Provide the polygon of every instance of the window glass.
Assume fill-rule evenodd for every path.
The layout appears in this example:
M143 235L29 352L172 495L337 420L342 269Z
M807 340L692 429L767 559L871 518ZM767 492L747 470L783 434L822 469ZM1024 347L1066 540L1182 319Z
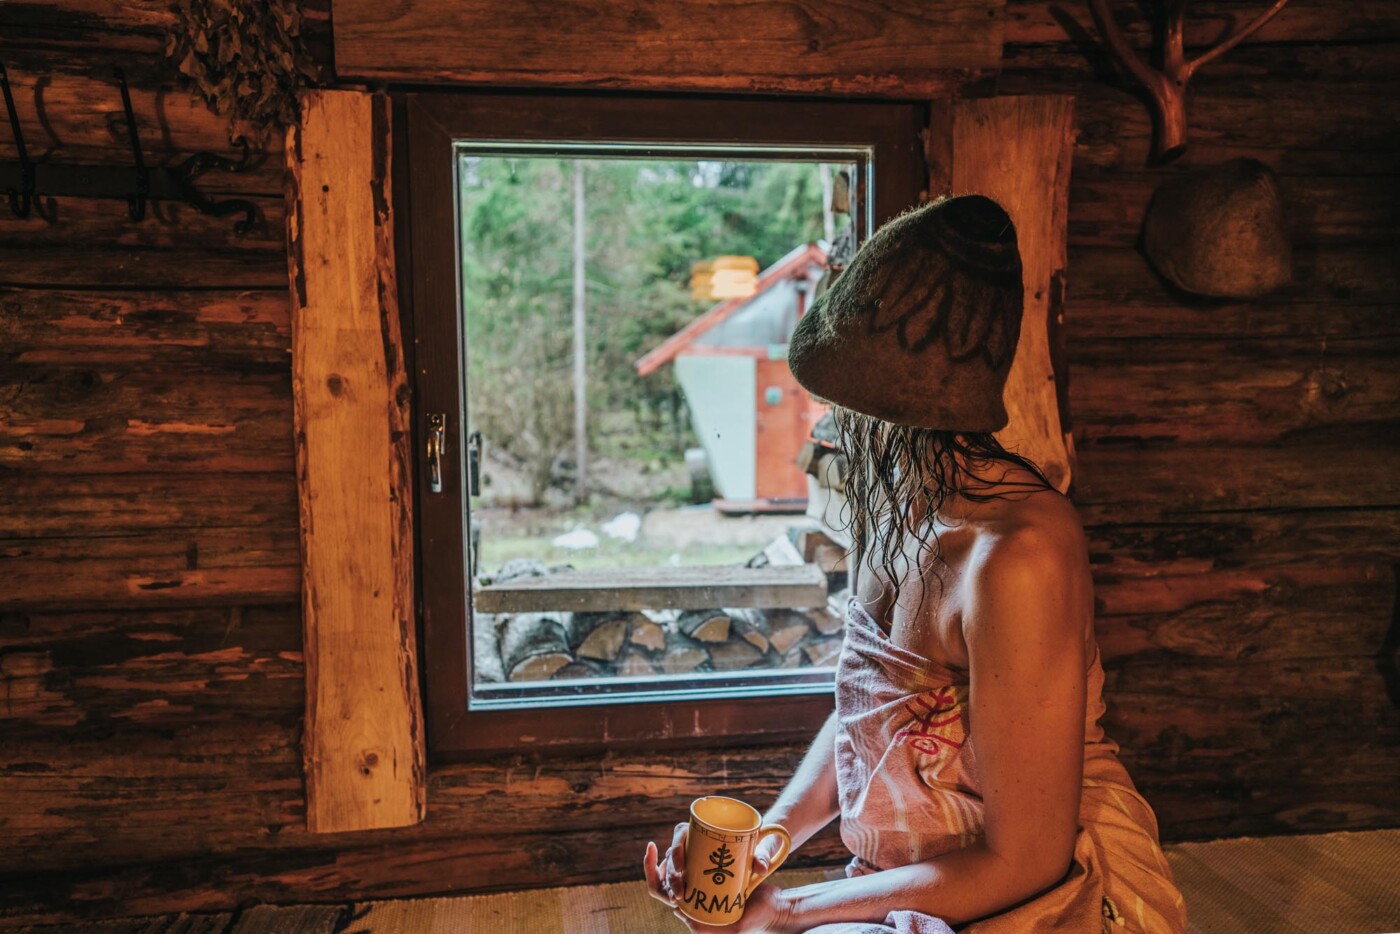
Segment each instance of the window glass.
M573 703L695 695L799 691L829 685L841 638L845 537L839 518L839 474L821 423L826 409L794 381L786 365L786 344L797 321L855 249L853 219L869 186L870 162L864 151L818 153L498 146L461 142L456 152L468 466L473 703Z

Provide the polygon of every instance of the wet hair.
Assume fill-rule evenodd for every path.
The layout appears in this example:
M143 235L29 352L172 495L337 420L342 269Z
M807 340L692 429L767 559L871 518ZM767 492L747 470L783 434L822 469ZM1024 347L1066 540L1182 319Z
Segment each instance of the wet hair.
M920 544L910 568L916 571L928 555L941 562L941 548L933 522L939 510L954 494L979 503L1007 497L1007 493L978 493L976 485L1002 484L1034 490L1056 488L1035 463L1006 450L992 433L968 433L912 427L891 423L838 406L832 406L841 448L847 459L844 481L847 504L842 517L850 534L855 562L864 562L872 572L881 569L893 588L893 606L898 603L902 582L897 563L904 550L905 535L912 535ZM1012 465L1028 470L1039 482L1005 480ZM986 477L982 471L993 469L999 463L1004 466L999 477ZM962 455L966 468L955 455Z

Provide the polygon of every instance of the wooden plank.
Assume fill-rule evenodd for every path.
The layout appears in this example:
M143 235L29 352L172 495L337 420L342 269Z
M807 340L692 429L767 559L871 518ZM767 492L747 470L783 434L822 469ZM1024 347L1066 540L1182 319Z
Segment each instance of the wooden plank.
M7 52L6 65L20 123L31 159L50 159L51 150L75 146L88 150L103 149L112 153L112 164L130 164L130 149L122 119L122 97L110 66L123 65L142 147L150 165L162 164L164 154L191 154L206 150L235 160L242 153L228 141L228 121L186 90L174 88L173 74L162 60L119 54L93 60L100 50L78 59L69 51L38 51L31 48L23 52ZM271 164L283 139L275 132L261 149ZM255 191L271 195L277 189L259 186ZM13 146L8 129L2 138L8 148ZM119 163L118 152L127 151L127 161ZM264 183L275 180L275 175L263 175Z
M1306 4L1287 8L1288 16L1279 15L1245 41L1244 47L1285 43L1362 42L1400 38L1400 15L1390 0L1313 0ZM1096 43L1099 36L1087 4L1066 5L1055 0L1007 0L1006 42L1010 44ZM1188 9L1184 22L1184 40L1193 55L1216 43L1244 21L1260 12L1235 0L1195 0ZM1145 50L1152 47L1152 22L1139 8L1127 5L1115 15L1134 47Z
M1246 761L1210 768L1205 764L1178 780L1155 786L1148 795L1161 821L1171 821L1194 839L1211 839L1223 836L1258 836L1391 826L1384 822L1395 815L1394 784L1381 776L1394 773L1400 764L1391 757L1339 749L1321 763L1302 748L1294 764L1272 763L1272 770L1254 767ZM1280 783L1275 778L1281 770L1291 775L1289 783Z
M107 56L118 55L126 64L138 67L147 61L162 69L166 33L176 25L175 7L157 0L43 0L39 2L7 2L4 29L8 47L24 52L36 50L67 53L75 62L88 63L101 72ZM314 84L333 83L330 42L330 0L304 0L298 6L302 15L301 32L311 57L320 73L311 79Z
M1343 84L1296 80L1272 72L1265 80L1246 81L1229 77L1214 81L1208 68L1192 80L1188 113L1192 132L1189 152L1192 165L1207 165L1239 157L1259 158L1284 175L1382 175L1391 171L1400 122L1396 81ZM1075 93L1079 132L1074 157L1076 172L1085 167L1138 170L1147 165L1152 133L1150 115L1133 87L1124 82L1118 86L1033 71L1001 75L997 89L1004 94Z
M15 37L23 39L26 45L32 44L38 34L60 31L75 31L107 34L125 32L158 36L175 22L174 9L152 0L45 0L45 2L14 2L7 5L6 25Z
M1154 301L1145 297L1133 302L1114 302L1104 294L1073 297L1070 310L1075 338L1071 348L1074 353L1105 358L1111 346L1121 354L1151 354L1159 345L1181 351L1193 343L1198 344L1202 360L1218 348L1233 347L1232 353L1243 353L1254 347L1262 354L1274 349L1284 354L1323 350L1334 340L1393 340L1400 332L1400 320L1393 312L1393 304L1382 301L1306 300L1290 301L1285 297L1272 297L1253 302L1226 302L1194 305L1174 304L1164 293ZM1085 279L1097 275L1098 271L1085 269ZM1095 288L1096 283L1085 282L1081 289ZM1071 278L1070 287L1074 291L1079 280Z
M273 694L290 705L277 715L227 717L181 724L175 715L156 725L94 717L80 729L20 728L5 724L15 737L0 754L0 793L7 803L0 827L13 847L25 846L26 859L7 853L0 870L6 876L43 872L68 873L82 869L170 860L187 860L232 849L270 849L300 836L299 846L322 839L305 833L304 795L297 738L302 703L281 686Z
M1278 759L1282 748L1304 749L1319 736L1363 735L1355 724L1365 724L1373 742L1380 745L1400 743L1400 715L1391 703L1374 657L1315 659L1247 661L1193 659L1189 665L1167 666L1151 658L1106 669L1105 690L1109 705L1104 730L1128 750L1139 774L1153 779L1178 767L1197 769L1226 758ZM1388 754L1400 760L1400 752L1393 744ZM1174 693L1175 705L1164 702Z
M151 533L104 537L0 539L0 571L7 583L0 595L0 610L51 610L119 607L217 606L285 603L299 598L301 581L297 535L293 526L282 527L160 529Z
M5 687L0 712L8 736L32 738L41 728L60 731L68 742L95 731L108 733L116 723L129 741L136 735L248 717L278 717L296 708L303 689L298 619L294 604L248 613L241 608L152 611L10 612L0 619L0 651Z
M303 592L307 700L305 741L308 827L316 833L409 825L423 818L425 757L414 620L411 441L407 385L394 277L388 98L350 91L316 91L304 97L298 126L288 134L290 275L293 295L293 368L304 579Z
M725 606L771 608L824 606L827 599L827 578L815 564L756 568L707 566L602 568L566 571L542 577L518 579L477 589L473 596L474 608L482 612L497 613L548 610L591 611L659 609L695 609Z
M90 540L149 532L153 537L191 529L205 530L262 528L272 531L296 529L296 479L286 474L238 474L194 473L177 474L85 476L9 475L0 486L0 538L16 539Z
M1400 78L1397 56L1400 37L1381 39L1353 45L1310 42L1284 45L1246 42L1215 61L1201 74L1207 81L1220 82L1233 78L1260 78L1271 75L1287 80L1300 79L1354 89L1358 82L1392 82ZM1073 82L1088 83L1106 79L1118 83L1127 79L1111 70L1108 57L1095 33L1091 45L1067 41L1053 44L1006 44L1003 55L1002 74L1024 80L1037 73L1056 86ZM1187 16L1188 28L1195 15L1194 4ZM1269 25L1284 22L1277 17Z
M67 32L91 32L105 38L110 34L127 32L160 36L176 23L175 9L160 0L42 0L42 2L14 2L7 4L6 25L15 31L14 35L24 38L27 46L40 33ZM328 0L305 0L304 16L310 21L318 22L328 15ZM34 36L24 33L27 28Z
M825 93L926 97L945 92L971 78L994 74L1001 61L1003 0L950 0L932 5L900 0L855 0L843 3L695 0L659 4L635 0L561 5L541 2L517 3L506 17L488 0L410 0L391 5L365 0L336 0L334 26L335 63L340 77L526 86L604 87L657 90Z
M1010 215L1017 231L1025 293L1019 342L1003 394L1010 422L996 435L1005 447L1035 462L1063 493L1073 482L1073 441L1069 430L1062 334L1070 164L1075 134L1073 102L1071 98L1026 96L963 100L952 105L936 104L929 136L930 192L936 194L983 194L997 201Z
M1095 595L1099 610L1096 627L1105 666L1156 660L1166 668L1193 658L1209 660L1224 658L1291 660L1373 656L1380 651L1390 626L1396 592L1395 577L1389 564L1361 564L1330 568L1309 566L1242 570L1210 569L1195 575L1095 580Z
M110 368L15 365L0 370L0 471L57 474L188 472L194 462L202 469L219 473L292 471L294 461L290 372L282 371L242 373L191 369Z
M1206 574L1218 568L1265 574L1270 568L1314 563L1335 564L1341 556L1359 565L1381 562L1400 551L1400 509L1334 508L1258 511L1217 511L1184 515L1168 521L1141 521L1124 516L1122 509L1114 504L1084 505L1077 507L1087 534L1096 581ZM1124 602L1122 612L1133 612L1142 605Z
M279 253L256 251L237 253L198 249L148 250L101 246L58 246L35 250L9 249L0 254L0 286L19 288L43 288L48 287L129 290L162 289L180 290L203 287L227 290L268 290L286 284L285 256Z
M1346 305L1400 304L1400 267L1393 262L1394 246L1379 243L1365 244L1301 246L1294 250L1294 280L1259 303L1198 301L1172 293L1139 252L1133 250L1076 246L1069 251L1070 275L1067 286L1068 319L1077 330L1080 318L1099 314L1106 307L1169 310L1171 315L1193 315L1199 312L1233 314L1232 321L1239 321L1238 314L1248 309L1284 307L1293 304L1334 304L1344 316ZM1179 334L1171 320L1160 322L1163 334ZM1262 334L1270 333L1274 326L1267 319L1258 323ZM1245 328L1233 334L1237 339L1252 336L1253 329Z
M1278 178L1289 213L1291 237L1296 245L1378 244L1396 238L1400 233L1400 186L1377 184L1374 176L1362 175L1347 176L1283 175ZM1104 246L1134 249L1141 235L1144 215L1155 189L1168 177L1162 171L1142 172L1087 170L1076 173L1070 188L1070 241L1073 246Z
M1076 347L1070 358L1076 377L1071 384L1071 400L1076 416L1076 441L1080 444L1147 442L1250 444L1289 443L1310 431L1351 429L1355 439L1400 434L1400 369L1394 365L1400 337L1321 342L1312 353L1269 353L1271 342L1158 344L1153 349L1156 360L1123 353L1122 345L1109 342Z
M1181 518L1205 511L1322 508L1394 508L1400 505L1400 475L1382 468L1398 455L1394 438L1358 443L1343 437L1312 444L1262 447L1244 447L1215 443L1203 445L1170 444L1155 446L1081 446L1075 496L1076 504L1115 509L1120 522L1157 521L1167 517Z
M255 224L243 235L233 228L244 216L242 212L222 217L201 213L195 206L172 201L150 201L145 218L139 222L131 219L127 202L121 199L59 196L49 199L51 211L47 218L35 214L22 219L7 211L0 214L0 249L31 249L75 244L100 245L136 250L196 250L274 253L281 256L285 249L284 202L282 196L256 195L242 197L255 207Z
M127 292L112 290L97 292L50 289L0 289L0 363L17 364L79 366L148 365L163 366L229 366L269 368L290 371L290 311L285 289L254 291Z

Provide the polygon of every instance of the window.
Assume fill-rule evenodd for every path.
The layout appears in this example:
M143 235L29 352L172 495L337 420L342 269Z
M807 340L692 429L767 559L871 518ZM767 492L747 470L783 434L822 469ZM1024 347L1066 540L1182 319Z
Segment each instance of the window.
M785 365L787 335L837 263L877 225L917 201L928 180L918 143L927 118L921 105L666 97L408 94L399 101L399 149L400 279L414 334L420 554L430 749L438 757L477 750L625 745L682 739L789 738L808 736L827 714L841 616L827 607L845 580L810 492L819 486L797 463L823 408L793 381Z

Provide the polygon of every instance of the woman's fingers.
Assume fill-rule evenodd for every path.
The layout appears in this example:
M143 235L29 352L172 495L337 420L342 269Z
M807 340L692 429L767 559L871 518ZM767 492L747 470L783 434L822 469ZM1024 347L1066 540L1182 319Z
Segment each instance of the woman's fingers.
M649 894L653 897L674 909L676 904L674 898L668 895L662 874L662 868L659 863L658 848L654 842L649 841L645 850L643 866Z
M685 861L685 846L688 839L688 823L682 822L676 826L673 836L673 842L671 847L668 851L665 867L665 880L671 891L675 893L683 893L683 876Z
M648 841L644 854L643 865L644 875L650 891L656 895L660 890L660 870L657 864L657 848L654 842Z
M753 853L753 871L758 874L766 874L773 865L773 861L778 855L781 845L776 837L770 836L763 839Z

